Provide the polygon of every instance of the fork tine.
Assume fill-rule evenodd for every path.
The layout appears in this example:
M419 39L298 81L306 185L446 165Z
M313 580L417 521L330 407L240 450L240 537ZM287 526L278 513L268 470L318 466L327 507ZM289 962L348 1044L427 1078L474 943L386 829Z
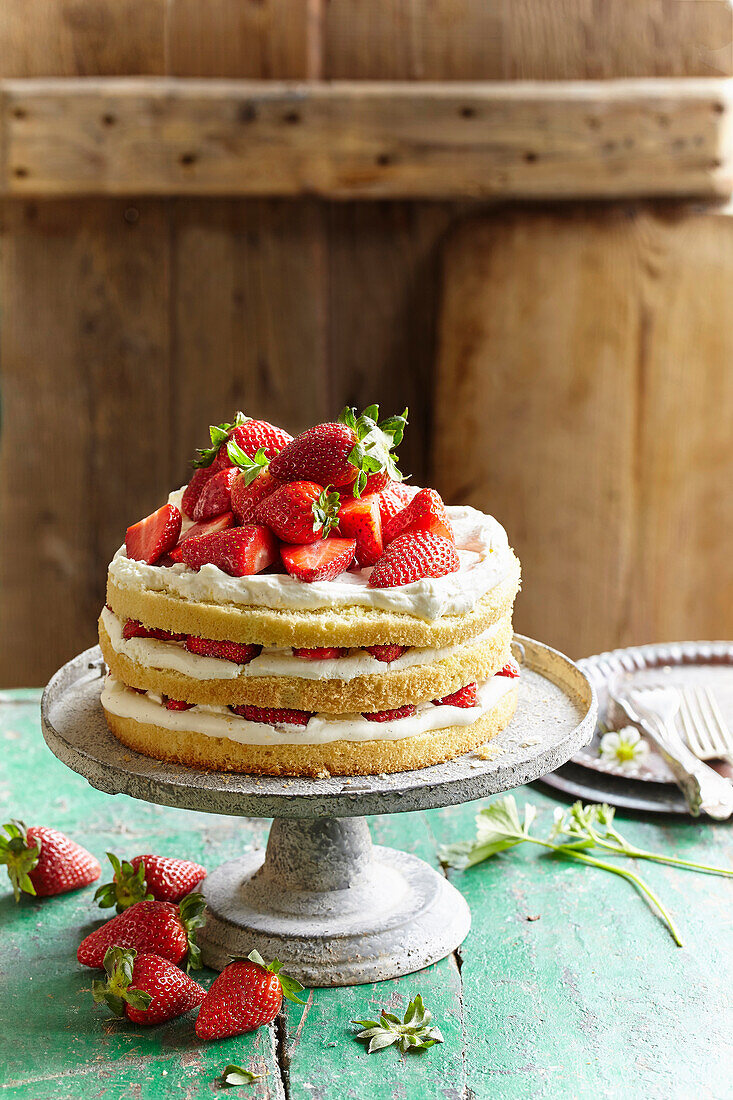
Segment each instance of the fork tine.
M683 689L680 693L681 697L681 703L679 715L683 729L684 737L689 747L694 754L698 756L703 755L706 751L700 740L698 728L691 711L688 695L687 691Z
M696 690L692 688L689 693L690 697L690 709L695 719L699 739L704 748L705 753L709 756L715 752L715 747L710 727L705 715L700 698Z
M699 687L698 692L707 715L711 741L715 750L724 754L733 752L733 735L727 725L720 710L716 697L709 687Z

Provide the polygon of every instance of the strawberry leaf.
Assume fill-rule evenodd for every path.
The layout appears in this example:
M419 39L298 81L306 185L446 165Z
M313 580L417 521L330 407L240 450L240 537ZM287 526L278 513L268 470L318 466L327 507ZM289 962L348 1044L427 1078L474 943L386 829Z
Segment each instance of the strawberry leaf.
M206 903L202 893L190 893L179 903L179 917L188 937L188 950L186 970L199 969L202 965L201 953L196 941L196 930L204 924Z
M357 417L355 408L345 408L339 416L339 421L351 428L357 436L357 441L348 457L348 462L357 468L358 474L353 490L355 496L360 496L366 485L369 473L386 472L393 481L402 481L402 475L397 466L397 456L391 452L402 442L407 420L408 408L402 414L389 417L382 421L378 421L379 406L375 404L369 406Z
M326 487L312 504L313 524L313 533L320 532L320 538L326 538L332 529L337 526L341 500L339 493L335 491L329 492L330 487Z
M239 1086L252 1083L257 1080L263 1078L266 1074L258 1074L235 1064L229 1064L225 1068L219 1082L222 1087L228 1087Z
M103 964L107 977L106 981L94 980L92 984L92 995L95 1003L105 1003L114 1015L120 1017L125 1016L125 1004L141 1011L147 1011L153 998L146 990L128 987L133 979L134 963L137 954L135 950L112 945L105 954Z
M138 902L144 900L153 900L153 896L147 889L144 860L140 862L137 871L128 861L122 861L113 853L108 852L107 856L112 866L114 874L113 880L98 887L94 895L94 899L102 909L115 906L118 914Z
M305 1002L296 995L305 988L297 980L282 972L282 965L276 957L271 963L267 964L262 957L259 952L253 949L246 958L277 976L281 984L283 996L288 1000L294 1003L301 1004L305 1004Z
M230 440L227 445L227 453L230 461L245 473L245 483L248 487L269 465L269 461L263 449L259 448L253 457L248 456L235 441Z
M226 443L232 429L246 422L247 418L242 412L237 412L233 422L210 426L209 430L212 447L197 450L196 456L192 461L193 466L197 468L205 468L212 464L222 444Z
M29 876L30 872L37 866L40 856L40 848L37 842L30 846L25 825L21 821L13 820L4 826L7 837L0 835L0 865L6 865L13 889L15 901L19 902L22 891L35 897L36 890Z
M402 1052L422 1050L444 1041L440 1030L432 1024L432 1015L425 1007L419 993L409 1004L402 1021L393 1013L383 1010L379 1021L369 1020L353 1020L352 1022L362 1028L356 1037L361 1040L369 1040L368 1053L370 1054L395 1044Z

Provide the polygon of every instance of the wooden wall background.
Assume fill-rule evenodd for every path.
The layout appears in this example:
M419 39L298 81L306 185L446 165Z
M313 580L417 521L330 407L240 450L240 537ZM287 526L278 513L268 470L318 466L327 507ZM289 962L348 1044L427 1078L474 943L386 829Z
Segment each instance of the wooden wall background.
M296 431L350 403L412 408L402 464L420 481L431 475L448 499L490 508L505 523L526 567L516 624L577 656L619 644L677 637L730 635L733 627L732 357L733 229L724 211L677 202L495 207L453 202L348 202L142 198L4 202L0 211L0 380L3 408L0 473L0 685L37 684L93 639L108 561L129 522L153 508L171 484L185 480L186 463L208 425L241 406ZM335 79L603 79L615 76L728 76L732 69L730 0L422 0L6 0L0 9L0 77L127 75Z

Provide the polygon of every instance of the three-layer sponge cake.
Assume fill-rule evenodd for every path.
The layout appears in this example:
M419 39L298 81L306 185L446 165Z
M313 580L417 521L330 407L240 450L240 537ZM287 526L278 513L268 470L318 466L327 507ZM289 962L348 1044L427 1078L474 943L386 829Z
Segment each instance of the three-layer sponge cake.
M171 494L168 504L134 527L108 567L107 603L99 620L100 643L109 672L101 699L110 729L126 745L149 756L205 768L250 773L305 776L373 774L419 768L458 756L490 740L509 722L516 705L517 668L511 658L512 608L519 585L519 564L500 525L491 517L468 507L444 509L437 492L402 486L394 461L392 420L377 426L376 417L346 418L325 435L338 452L339 436L356 439L347 456L354 473L329 452L325 470L321 438L315 466L308 449L270 425L241 417L212 431L213 446L187 488Z

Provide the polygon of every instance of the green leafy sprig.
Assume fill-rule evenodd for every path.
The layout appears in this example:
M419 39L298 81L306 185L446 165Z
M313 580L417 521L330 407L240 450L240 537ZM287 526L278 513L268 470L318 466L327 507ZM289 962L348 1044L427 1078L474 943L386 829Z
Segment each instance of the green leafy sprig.
M431 1012L425 1007L419 993L409 1004L402 1021L394 1014L383 1009L378 1020L353 1020L352 1022L362 1028L356 1037L361 1040L369 1040L368 1055L395 1044L402 1052L423 1050L444 1041L439 1028L433 1025Z
M358 497L366 486L368 475L372 473L386 472L393 481L400 481L404 478L397 465L398 457L392 452L401 443L407 423L408 410L406 407L401 415L395 415L379 421L379 405L369 405L359 417L355 408L346 406L341 413L337 421L346 425L355 433L357 441L348 457L348 462L357 468L358 475L353 488L354 495Z
M236 441L230 439L227 445L227 453L232 464L244 472L245 485L250 485L270 464L263 448L259 448L253 457L246 454Z
M699 871L729 876L733 873L726 869L696 863L639 849L625 840L613 825L614 810L606 805L585 805L577 801L569 810L556 809L553 828L548 839L535 836L529 831L536 815L535 807L527 803L522 821L514 797L509 795L481 809L477 815L477 834L475 840L442 846L439 852L440 862L462 870L524 842L536 844L558 856L603 869L626 879L648 900L661 916L676 944L682 946L680 935L672 917L646 882L633 872L608 861L598 859L588 854L588 850L596 848L617 856L646 859Z

